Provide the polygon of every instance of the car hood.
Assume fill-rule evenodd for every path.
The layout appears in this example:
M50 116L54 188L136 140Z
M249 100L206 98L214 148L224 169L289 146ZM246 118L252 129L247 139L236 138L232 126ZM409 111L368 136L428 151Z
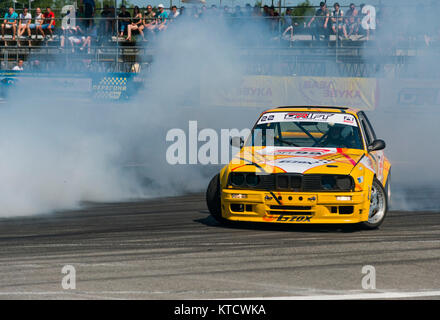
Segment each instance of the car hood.
M364 150L340 148L279 147L244 147L238 155L233 160L230 165L230 170L239 172L244 171L248 172L250 171L270 173L294 173L307 174L311 173L324 174L349 174L353 168L360 160L364 154Z

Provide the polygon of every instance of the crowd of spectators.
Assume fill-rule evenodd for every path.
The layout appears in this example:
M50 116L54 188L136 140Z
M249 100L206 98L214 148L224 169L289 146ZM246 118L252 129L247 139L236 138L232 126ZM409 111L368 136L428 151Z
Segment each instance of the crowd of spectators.
M243 7L215 6L194 6L187 10L185 7L178 8L173 6L167 10L162 3L155 7L148 4L144 10L136 6L127 9L123 4L118 10L108 4L98 10L94 0L81 0L76 11L76 26L61 27L60 17L56 19L55 14L50 7L45 8L44 14L42 9L36 7L34 18L26 7L19 15L11 6L5 15L1 26L2 40L6 46L5 34L7 30L12 36L12 41L17 40L27 39L31 46L32 35L38 35L44 39L51 40L55 34L59 35L62 49L68 43L73 51L77 49L90 51L91 42L99 38L116 37L118 41L149 40L169 28L175 21L185 17L192 19L199 19L222 16L230 20L233 27L249 21L262 20L264 24L268 26L266 30L273 36L288 40L293 40L296 34L310 34L316 40L329 40L330 35L335 35L341 39L351 39L355 36L362 36L368 40L375 28L363 28L362 23L369 14L368 10L364 10L365 4L358 6L353 3L343 9L337 1L330 6L325 2L321 2L318 8L308 7L305 14L298 16L294 8L277 8L273 6L263 6L247 4ZM389 29L386 25L387 10L383 9L378 11L375 17L378 28ZM424 36L427 43L432 42L433 37Z

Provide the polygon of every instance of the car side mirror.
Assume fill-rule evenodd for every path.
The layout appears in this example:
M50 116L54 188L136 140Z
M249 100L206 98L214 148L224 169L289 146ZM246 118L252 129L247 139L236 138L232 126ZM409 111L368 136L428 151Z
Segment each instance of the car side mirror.
M385 142L383 140L379 139L375 140L368 146L368 152L375 151L383 150L386 146Z
M242 138L243 137L231 137L230 142L231 146L238 148L242 148L244 144L244 142Z

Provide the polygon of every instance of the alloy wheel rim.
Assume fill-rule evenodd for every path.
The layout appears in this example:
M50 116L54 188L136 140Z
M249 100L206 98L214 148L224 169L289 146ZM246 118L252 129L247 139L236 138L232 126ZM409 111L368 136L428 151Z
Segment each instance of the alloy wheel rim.
M370 205L369 217L368 222L372 224L374 224L380 221L383 217L385 213L385 195L383 191L378 187L376 183L373 183L371 194Z

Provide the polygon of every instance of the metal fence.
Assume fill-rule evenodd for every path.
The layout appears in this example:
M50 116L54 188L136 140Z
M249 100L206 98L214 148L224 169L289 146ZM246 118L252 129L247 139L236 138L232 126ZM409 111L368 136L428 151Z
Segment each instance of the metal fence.
M370 61L384 61L396 65L404 64L422 51L439 52L440 29L432 28L415 29L410 33L406 32L406 26L399 25L390 29L392 21L376 15L374 22L363 23L367 15L359 16L354 23L332 17L317 18L310 24L315 15L296 16L292 15L268 16L256 14L238 15L234 12L225 14L223 8L200 13L201 7L191 10L184 9L178 19L168 18L167 28L177 28L186 21L200 20L206 23L216 23L217 19L209 19L223 15L222 21L234 31L243 56L258 56L248 68L250 73L266 74L271 71L283 74L301 74L324 75L328 73L352 76L366 76L376 72L377 66ZM147 26L152 20L143 22L145 42L136 30L131 42L126 40L126 31L121 38L118 33L126 21L119 17L117 9L110 15L105 16L98 14L92 17L78 17L75 7L55 11L55 26L51 37L42 37L52 33L37 27L32 28L29 38L27 28L23 29L23 34L13 39L12 28L5 28L5 39L0 41L0 59L2 69L9 69L20 60L27 60L27 67L46 70L62 68L72 71L135 72L141 67L148 70L155 54L155 41L163 33L156 28L149 30ZM32 9L32 23L35 23L35 9ZM323 22L328 18L327 28L323 28ZM258 30L255 34L249 35L249 30ZM77 26L81 27L81 32L75 31ZM339 65L330 69L328 65ZM20 28L18 22L16 33ZM365 59L369 55L373 58Z

